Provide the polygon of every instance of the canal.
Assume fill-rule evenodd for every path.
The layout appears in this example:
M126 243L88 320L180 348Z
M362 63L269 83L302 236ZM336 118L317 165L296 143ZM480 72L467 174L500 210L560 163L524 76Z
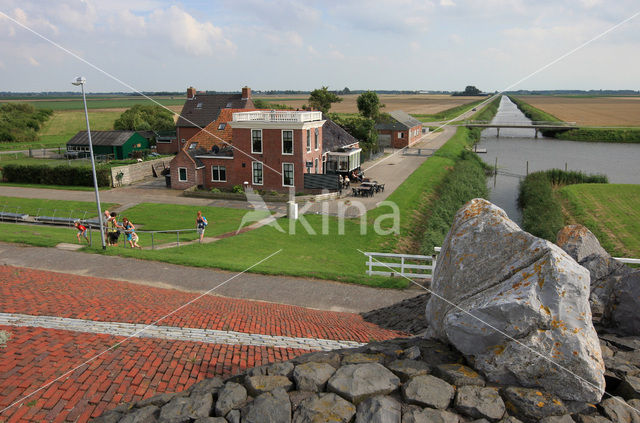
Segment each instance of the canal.
M497 159L499 171L495 178L487 180L490 191L490 201L504 209L512 220L521 223L521 214L517 206L518 184L527 173L527 162L529 173L553 168L573 170L607 175L610 183L640 184L640 144L564 141L540 136L536 139L534 129L501 129L499 138L496 129L490 128L483 131L477 148L486 148L487 154L478 154L487 164L494 165ZM493 123L530 123L529 119L504 95Z

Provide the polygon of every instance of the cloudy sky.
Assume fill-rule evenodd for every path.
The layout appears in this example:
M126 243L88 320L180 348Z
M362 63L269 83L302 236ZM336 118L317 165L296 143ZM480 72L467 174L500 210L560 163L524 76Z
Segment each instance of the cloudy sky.
M238 90L246 84L255 90L286 89L307 90L326 85L333 89L460 90L471 84L487 91L502 90L640 11L638 0L304 0L204 0L177 2L151 0L0 0L0 91L66 91L72 89L69 80L78 75L86 75L88 92L132 91L125 86L13 22L11 18L140 91L181 91L190 85L203 90ZM640 15L519 85L515 89L640 89Z

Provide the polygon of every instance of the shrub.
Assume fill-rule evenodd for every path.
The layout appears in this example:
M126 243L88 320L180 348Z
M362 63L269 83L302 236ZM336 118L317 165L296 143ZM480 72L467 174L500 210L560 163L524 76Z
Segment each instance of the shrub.
M232 189L232 192L235 193L244 193L244 190L242 186L240 185L234 185Z
M219 193L222 191L218 188L214 187L210 189L210 192L215 193Z
M459 208L471 199L481 197L486 198L488 193L484 168L480 159L472 153L474 157L467 156L467 158L458 161L451 172L447 175L441 185L437 188L436 199L432 205L432 211L425 228L422 245L422 253L428 255L433 254L433 247L442 245L454 217Z

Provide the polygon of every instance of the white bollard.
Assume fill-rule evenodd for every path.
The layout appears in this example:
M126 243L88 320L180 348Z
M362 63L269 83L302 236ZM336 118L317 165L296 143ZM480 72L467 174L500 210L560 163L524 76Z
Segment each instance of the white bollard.
M287 214L289 219L297 220L298 218L298 204L294 201L288 201L287 204Z

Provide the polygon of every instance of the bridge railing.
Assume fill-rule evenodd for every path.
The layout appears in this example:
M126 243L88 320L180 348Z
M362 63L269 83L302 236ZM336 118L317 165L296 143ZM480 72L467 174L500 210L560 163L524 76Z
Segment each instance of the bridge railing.
M577 122L551 121L531 121L530 125L525 122L497 122L493 123L492 121L464 120L464 125L480 125L503 126L533 126L531 127L540 126L565 127L575 127Z

